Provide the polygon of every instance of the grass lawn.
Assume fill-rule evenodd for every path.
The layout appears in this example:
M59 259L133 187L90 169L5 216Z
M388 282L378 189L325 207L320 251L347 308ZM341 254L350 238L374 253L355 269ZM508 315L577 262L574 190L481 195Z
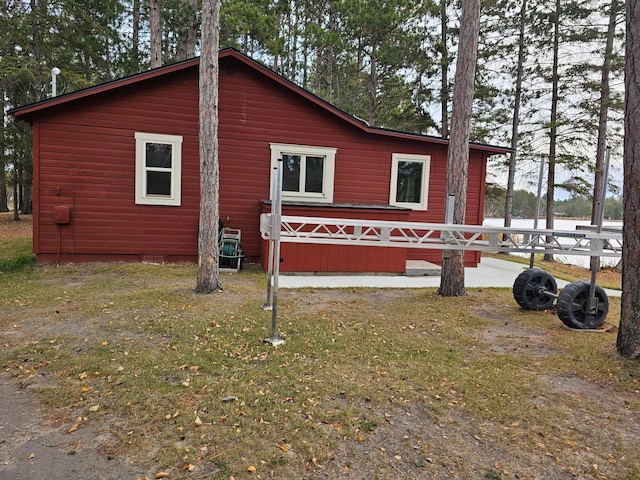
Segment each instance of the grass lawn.
M5 376L33 393L49 419L72 433L87 427L100 432L100 451L110 458L127 460L143 479L163 473L172 479L241 479L245 478L318 479L452 479L568 479L639 479L640 364L620 358L615 351L615 334L567 331L553 312L525 312L518 307L508 289L470 289L466 298L440 298L433 289L321 289L281 290L279 325L286 344L275 348L261 341L270 334L271 313L261 309L265 293L265 274L255 268L221 276L224 292L205 296L194 294L195 266L186 265L99 264L34 266L27 240L1 238L0 247L0 364ZM610 298L609 322L617 323L620 299Z

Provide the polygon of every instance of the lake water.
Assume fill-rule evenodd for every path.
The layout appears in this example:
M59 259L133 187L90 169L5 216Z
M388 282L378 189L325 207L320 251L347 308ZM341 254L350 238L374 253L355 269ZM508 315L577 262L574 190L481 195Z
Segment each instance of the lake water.
M556 218L554 222L554 230L559 230L574 231L578 225L587 226L591 224L589 219L580 220L574 219ZM589 268L590 257L584 256L554 255L556 261L585 267ZM532 229L534 226L534 219L512 219L511 224L513 228L525 228ZM504 224L504 218L485 218L483 225L493 227L502 227ZM601 265L606 266L614 266L619 262L619 258L602 256L601 259ZM610 226L620 228L622 227L622 221L605 221L602 226ZM538 229L546 229L546 219L539 219L538 224ZM528 253L521 256L529 257Z

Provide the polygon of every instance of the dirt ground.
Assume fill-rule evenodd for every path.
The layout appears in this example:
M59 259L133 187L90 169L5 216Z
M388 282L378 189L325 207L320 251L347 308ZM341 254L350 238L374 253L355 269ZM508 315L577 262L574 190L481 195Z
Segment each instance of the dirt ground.
M86 479L107 480L134 479L138 477L125 462L111 460L100 452L101 446L108 441L100 432L91 427L80 429L69 434L69 425L56 425L40 412L30 392L30 387L0 373L0 480L65 480ZM6 239L30 236L32 229L32 215L20 215L20 221L13 221L13 213L0 213L0 238Z
M640 460L617 454L618 445L640 445L640 426L637 421L638 392L622 392L609 385L597 385L577 377L549 374L541 379L548 385L543 394L531 399L534 408L560 410L563 421L556 432L533 432L539 439L540 450L513 458L513 448L508 444L514 439L531 437L526 426L515 422L509 427L500 422L469 417L462 411L449 410L437 416L424 404L395 402L383 411L371 411L371 417L385 419L365 442L339 441L328 461L309 469L300 478L311 480L419 479L430 480L459 479L502 479L551 480L631 479L636 477L621 477L613 473L618 466L626 470ZM0 480L123 480L154 479L159 472L153 465L140 465L120 456L110 457L110 424L97 421L82 422L82 427L74 430L74 421L69 418L61 419L39 410L35 400L35 390L54 386L46 376L21 380L0 372ZM496 353L542 357L553 356L556 352L545 331L522 325L494 310L481 310L474 313L488 319L488 325L477 334ZM69 335L73 330L71 323L33 320L0 333L0 344L27 341L30 337L43 338L62 331ZM307 297L309 309L336 300L350 300L359 293L345 290L323 290ZM588 439L589 443L559 450L547 446L559 432L569 438ZM92 334L91 327L99 331L99 325L86 324L74 325L79 338ZM329 409L349 408L337 397L324 402ZM199 480L223 478L208 471L188 477ZM401 294L398 290L388 290L380 297L391 300ZM335 435L330 425L323 425L328 436Z
M450 479L515 478L533 480L548 480L618 478L606 472L616 464L640 464L640 446L636 458L618 458L614 456L617 444L640 445L640 428L637 419L638 392L621 392L605 385L594 385L577 378L548 375L545 380L554 398L542 396L533 400L537 408L562 409L565 421L561 428L592 440L592 445L577 446L562 457L544 448L545 432L540 432L540 452L516 459L510 458L503 439L505 426L454 415L436 418L426 407L411 405L401 406L390 414L374 412L387 420L366 443L340 442L331 460L304 476L309 479ZM158 472L133 466L126 458L112 458L108 455L110 439L107 425L89 424L74 430L74 423L57 423L37 408L31 388L44 388L41 382L21 382L0 371L0 480L73 480L77 479L120 480L154 478ZM525 327L495 311L477 312L491 322L481 337L495 352L547 356L555 353L540 331ZM23 216L21 222L7 222L8 214L0 214L0 237L21 236L31 229L31 217ZM52 327L47 322L24 322L30 331L0 332L0 347L4 338L40 338L43 329ZM598 414L586 417L578 405L587 402L591 405L603 405ZM486 463L487 458L493 459L494 468L467 475L461 472L473 471L473 465ZM317 301L326 302L344 295L342 291L325 290ZM609 465L602 463L601 451L611 451ZM511 427L516 430L526 428L515 424ZM196 476L192 478L219 478Z
M33 217L30 215L19 215L20 221L13 221L14 214L10 212L8 213L0 213L0 238L4 239L19 238L31 235L33 222Z

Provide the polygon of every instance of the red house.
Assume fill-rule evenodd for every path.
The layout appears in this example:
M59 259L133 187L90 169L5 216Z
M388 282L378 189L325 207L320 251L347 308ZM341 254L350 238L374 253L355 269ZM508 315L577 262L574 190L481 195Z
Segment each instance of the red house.
M16 119L30 122L33 128L34 220L33 243L38 262L134 261L175 262L196 261L199 206L198 84L199 58L195 58L11 110ZM272 167L280 156L285 160L284 214L367 219L442 223L444 214L447 143L445 139L372 127L331 105L232 48L220 51L219 108L220 216L226 227L241 229L247 260L256 262L266 257L259 230L259 215L270 208ZM441 252L390 248L283 244L281 271L330 272L404 272L407 258L440 262ZM506 148L472 143L470 153L466 223L481 224L483 217L486 161L490 155L508 153ZM479 259L479 254L467 254L466 263L473 266Z

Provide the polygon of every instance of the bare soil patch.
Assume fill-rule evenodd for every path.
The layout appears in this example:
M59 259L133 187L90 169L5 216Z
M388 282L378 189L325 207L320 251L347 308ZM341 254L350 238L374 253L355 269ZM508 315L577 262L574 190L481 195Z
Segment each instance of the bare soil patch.
M0 239L8 239L30 237L31 235L33 223L33 219L32 215L19 215L20 221L14 221L14 214L10 212L7 213L0 213Z

